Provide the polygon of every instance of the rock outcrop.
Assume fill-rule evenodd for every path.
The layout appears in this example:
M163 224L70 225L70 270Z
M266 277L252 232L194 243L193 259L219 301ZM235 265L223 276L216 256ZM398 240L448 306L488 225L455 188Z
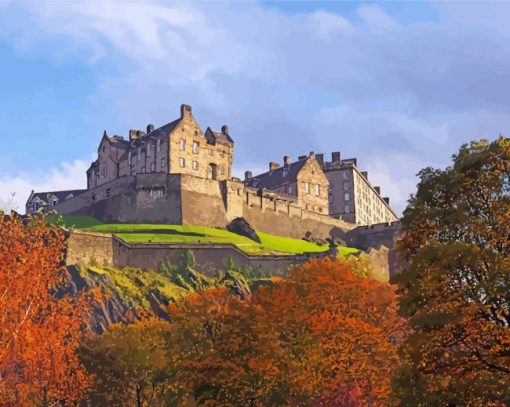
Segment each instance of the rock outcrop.
M227 230L231 232L239 235L244 236L258 243L261 243L261 241L255 230L252 227L244 218L238 217L231 221L227 226Z

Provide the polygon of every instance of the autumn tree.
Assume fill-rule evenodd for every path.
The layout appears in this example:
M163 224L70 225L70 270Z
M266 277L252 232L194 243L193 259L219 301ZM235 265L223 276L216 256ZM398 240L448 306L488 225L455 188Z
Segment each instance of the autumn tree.
M290 279L276 279L273 284L257 289L249 301L244 301L222 287L191 294L183 303L171 305L169 312L172 320L169 332L168 345L171 362L177 372L173 386L173 394L179 394L180 399L192 398L200 404L215 405L271 405L275 406L344 405L357 402L379 406L388 400L391 374L397 363L397 346L402 339L405 326L404 321L397 316L395 291L389 285L353 275L351 265L329 259L310 261L293 271Z
M372 279L357 277L356 261L349 264L329 258L313 260L300 266L292 272L289 279L280 281L272 287L264 287L255 292L254 301L265 310L267 329L285 351L287 368L285 372L288 388L293 389L289 396L294 398L291 405L385 405L390 393L390 377L398 362L397 348L405 333L406 322L398 316L395 290L389 285Z
M85 341L80 350L81 359L89 372L94 376L94 384L87 397L94 405L122 406L127 405L139 406L164 405L165 384L174 373L172 367L168 363L165 338L169 323L152 317L143 319L126 326L121 323L113 325L103 334Z
M426 168L419 173L420 180L416 194L410 200L402 221L405 236L401 243L401 254L411 265L400 277L401 305L402 314L410 319L413 331L402 348L404 366L395 381L395 393L402 405L488 405L492 403L510 404L510 281L510 140L501 137L493 142L483 140L462 146L449 167L444 170Z
M67 281L68 276L63 266L65 253L65 237L63 232L55 227L45 225L43 220L31 219L23 219L17 215L7 215L0 213L0 405L47 405L51 403L68 403L79 400L88 384L88 380L75 352L83 326L83 321L81 313L84 309L84 304L81 299L69 296L58 299L58 291Z

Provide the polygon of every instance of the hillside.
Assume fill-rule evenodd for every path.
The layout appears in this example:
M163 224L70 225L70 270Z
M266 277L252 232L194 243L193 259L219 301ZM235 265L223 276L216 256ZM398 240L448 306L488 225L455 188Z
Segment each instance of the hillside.
M257 231L261 244L247 238L223 229L198 226L192 226L157 224L105 224L94 218L87 216L51 215L46 218L47 222L71 228L101 232L112 233L128 243L231 243L247 254L257 255L280 254L302 254L307 252L316 253L328 251L328 245L321 245L308 241L277 236ZM347 247L338 247L339 255L347 255L359 253L358 249Z
M92 312L92 331L99 333L105 331L111 323L132 321L142 314L151 314L164 319L168 319L167 306L183 299L192 292L214 287L227 287L235 294L241 297L247 297L251 296L251 290L261 285L272 284L272 276L262 274L256 270L245 269L235 270L226 270L217 277L213 278L208 277L190 268L178 264L174 265L168 264L161 264L158 270L142 270L134 268L119 269L111 267L93 266L69 266L68 270L72 282L65 292L75 294L84 290L99 288L101 293Z

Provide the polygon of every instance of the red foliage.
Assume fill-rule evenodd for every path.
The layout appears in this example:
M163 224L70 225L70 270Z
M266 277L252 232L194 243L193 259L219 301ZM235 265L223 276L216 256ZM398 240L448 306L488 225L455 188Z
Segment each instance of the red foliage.
M75 353L83 324L81 315L85 305L83 299L68 297L56 299L57 290L66 282L67 274L63 265L65 253L65 237L62 231L54 227L47 227L42 220L24 221L18 217L0 214L0 404L25 405L52 401L71 402L78 400L89 381Z

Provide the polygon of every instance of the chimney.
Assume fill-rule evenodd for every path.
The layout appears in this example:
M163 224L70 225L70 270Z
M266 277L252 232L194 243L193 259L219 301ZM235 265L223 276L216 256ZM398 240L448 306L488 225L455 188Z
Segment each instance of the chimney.
M298 159L299 161L307 158L307 156L305 155L300 155L302 156L298 156Z
M315 158L315 154L312 150L309 155L309 157L311 157Z
M190 105L182 104L181 107L181 119L189 117L191 117L192 113L192 109Z
M227 125L223 125L221 128L221 132L223 135L227 135L228 137L229 133L229 130Z
M322 154L317 154L316 157L316 159L320 167L323 168L324 166L324 155Z
M390 198L388 197L384 197L383 199L386 203L387 204L389 205L390 201Z
M338 164L341 160L341 153L339 152L332 152L332 162L334 163L338 162Z
M280 167L280 165L276 162L270 162L269 165L269 171L272 171Z
M250 171L245 171L245 180L248 180L252 178L252 172Z
M291 163L291 157L287 155L283 157L283 161L285 166L289 166Z
M154 124L148 124L147 127L147 133L152 133L150 132L154 131L155 127Z
M379 186L375 186L374 188L379 195L380 193L380 187Z
M366 171L362 171L361 173L364 178L368 181L368 172Z
M129 132L129 139L130 141L134 140L138 138L139 134L138 130L132 129L130 129Z

